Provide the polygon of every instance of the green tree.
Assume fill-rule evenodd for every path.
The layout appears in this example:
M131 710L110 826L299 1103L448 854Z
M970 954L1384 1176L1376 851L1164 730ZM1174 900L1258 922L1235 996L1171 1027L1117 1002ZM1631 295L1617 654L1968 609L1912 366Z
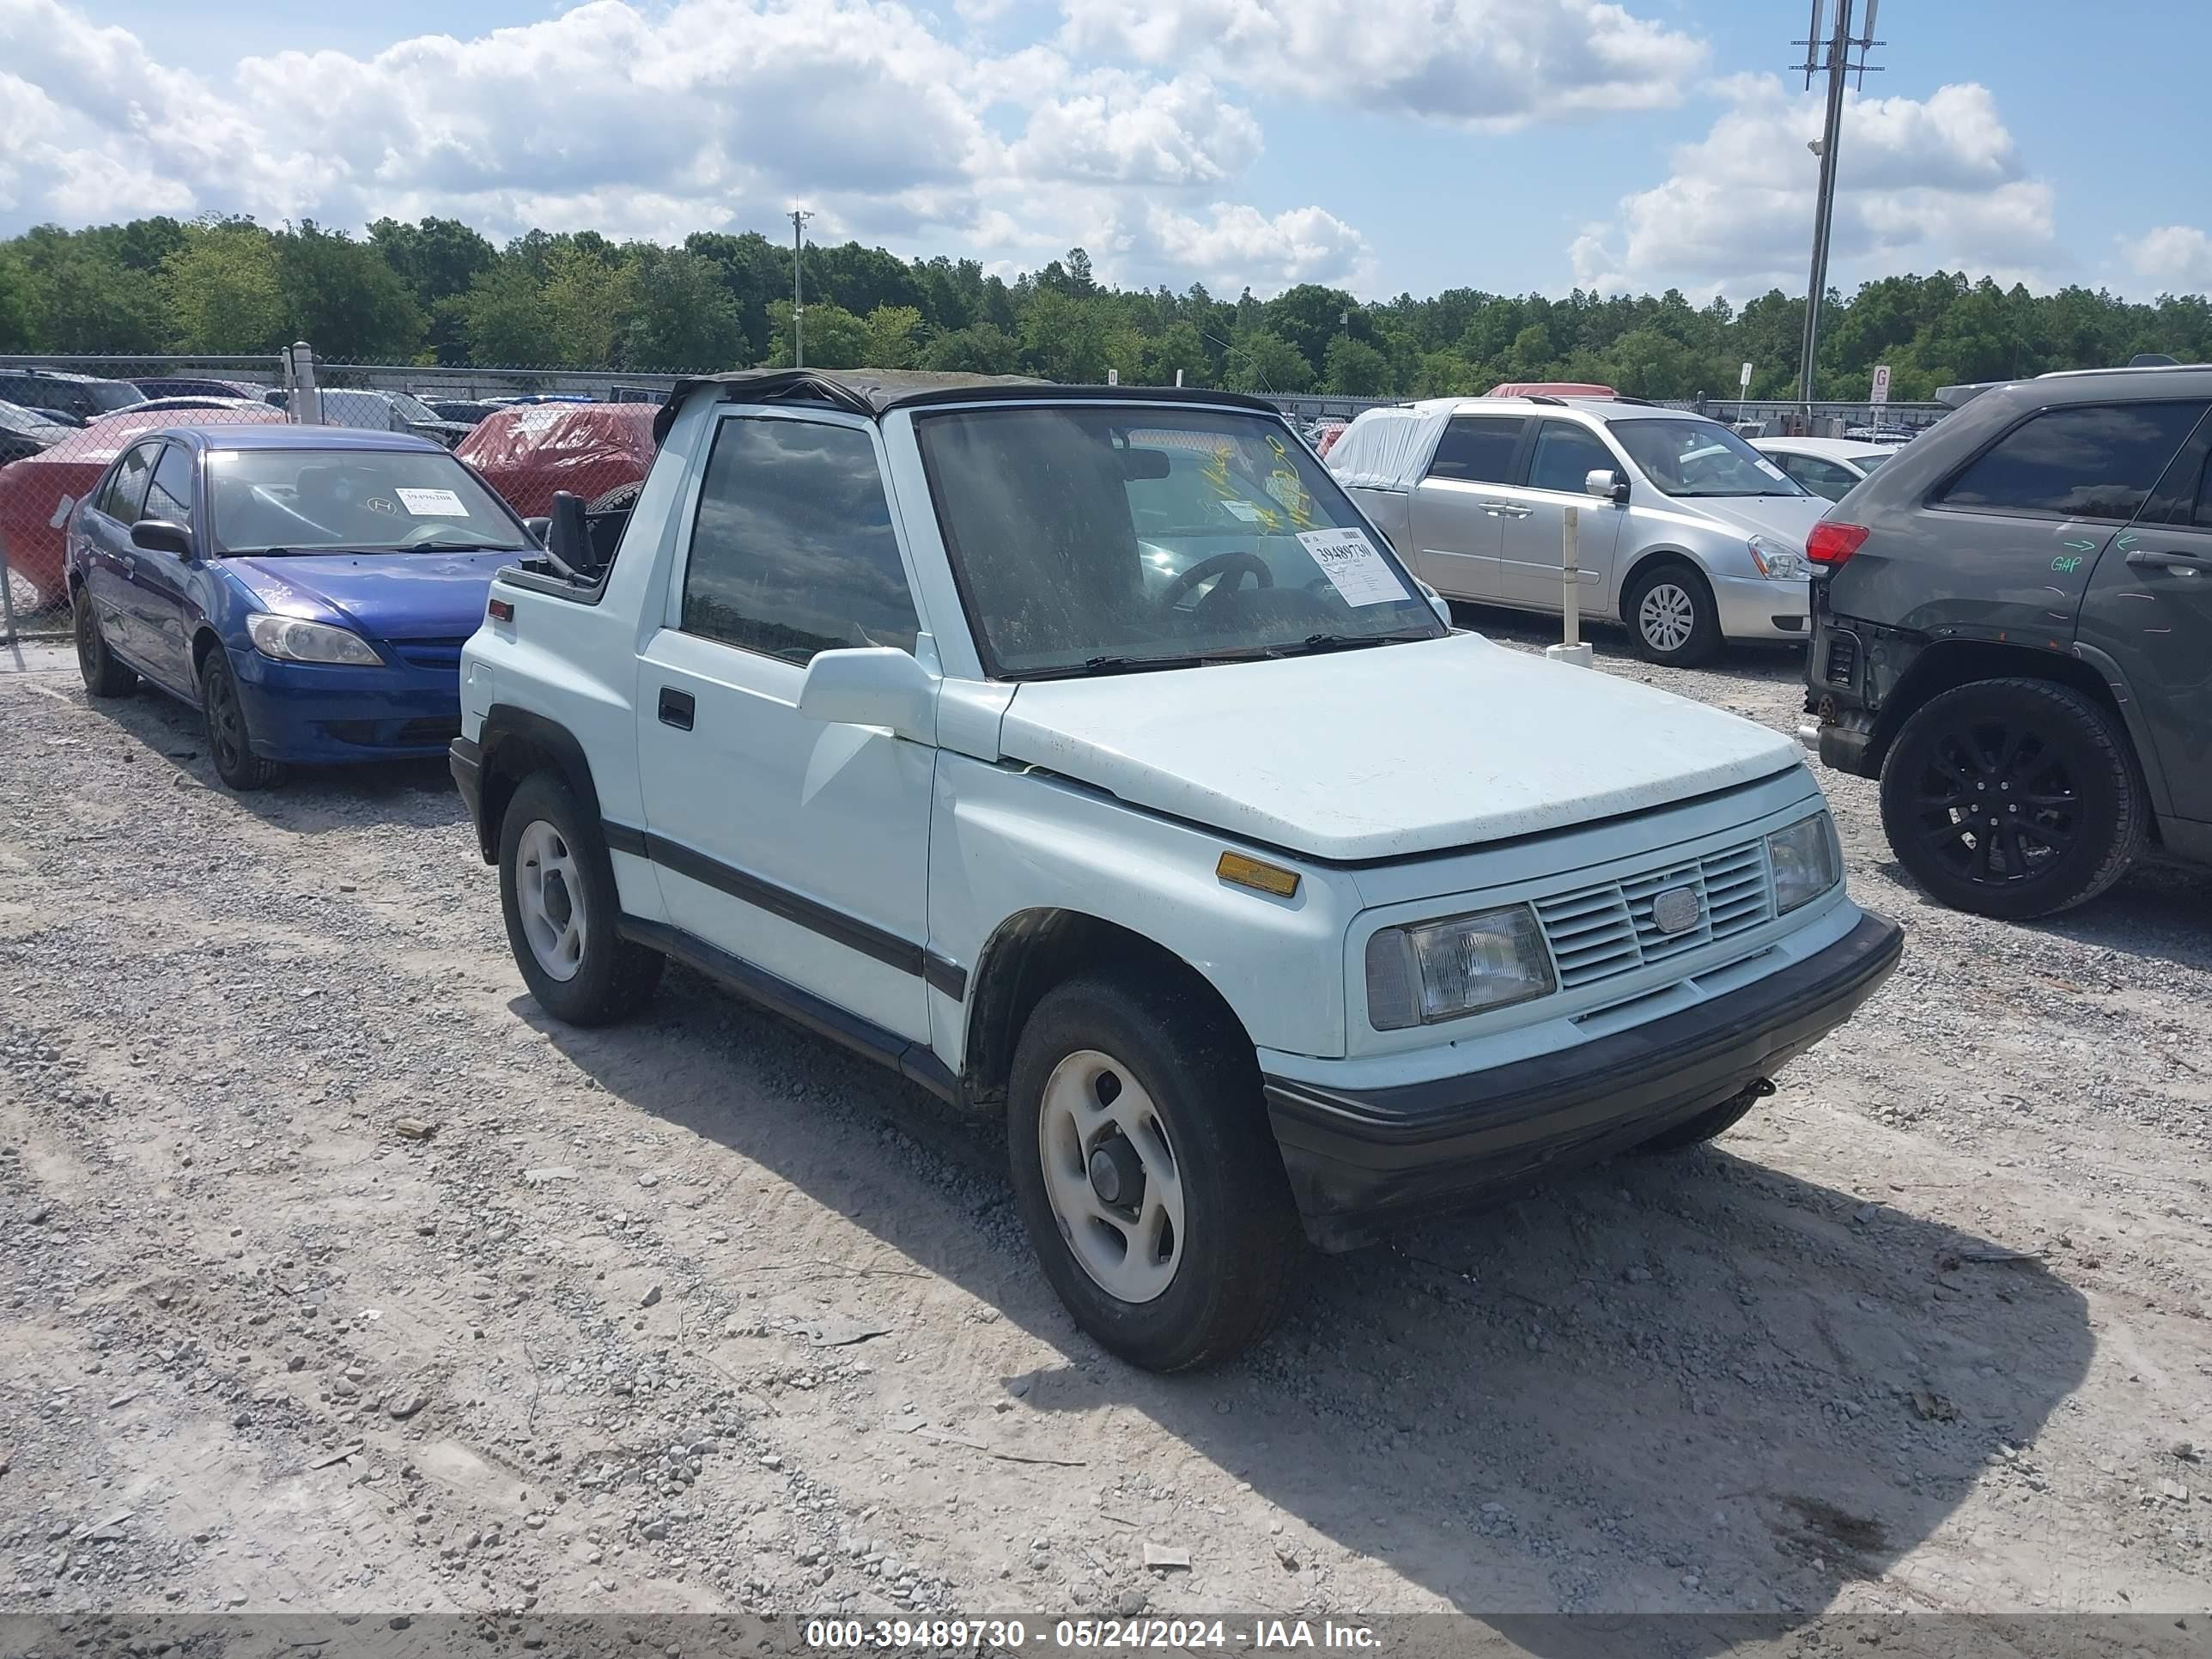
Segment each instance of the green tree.
M1100 384L1106 380L1109 368L1135 370L1137 363L1127 361L1129 343L1099 299L1074 297L1058 288L1040 287L1030 297L1021 323L1024 354L1030 365L1044 378L1062 384Z
M608 368L616 362L616 348L631 300L631 268L599 246L587 246L580 241L554 251L547 261L547 276L541 292L556 361L566 367Z
M557 355L548 316L542 300L541 283L526 259L502 255L494 265L476 277L466 292L447 304L454 307L471 362L483 366L541 367L553 364Z
M1313 284L1302 284L1288 289L1261 307L1262 326L1291 343L1309 364L1323 362L1331 339L1352 330L1353 324L1363 335L1367 325L1350 293Z
M918 336L923 321L919 309L913 307L878 306L865 318L865 366L881 368L908 368L916 366L920 352Z
M922 365L931 370L1011 375L1020 368L1021 342L989 322L982 322L937 336L923 353Z
M864 319L835 302L809 302L804 318L805 366L820 369L866 367L867 326ZM791 301L779 299L769 306L773 342L765 367L793 368L794 339Z
M271 238L285 313L285 334L312 343L319 355L339 361L386 362L410 361L422 343L427 319L396 272L373 248L343 232L325 231L312 221L303 221Z
M1254 329L1238 336L1226 358L1226 382L1230 389L1272 395L1303 392L1312 385L1314 375L1310 364L1294 345L1268 330Z
M633 251L629 276L629 310L622 323L621 362L624 367L641 369L721 370L750 363L752 359L735 300L732 298L714 261L694 252L643 245Z
M175 345L185 351L216 354L275 353L286 344L287 311L276 252L268 233L248 221L227 221L193 226L179 246L163 260L158 279Z
M8 248L0 245L0 351L22 352L30 350L38 334L33 280L21 259Z
M1378 348L1346 335L1337 335L1328 344L1324 364L1324 389L1332 392L1358 396L1381 396L1389 388L1392 369L1389 360Z
M1189 320L1179 319L1170 322L1146 343L1142 362L1145 383L1154 386L1173 386L1180 370L1185 385L1197 386L1211 385L1214 375L1213 363L1198 325Z
M31 314L35 320L38 350L56 353L143 353L161 350L167 343L168 326L157 282L151 272L128 266L84 245L58 237L54 244L40 246L34 231L25 262L32 284Z

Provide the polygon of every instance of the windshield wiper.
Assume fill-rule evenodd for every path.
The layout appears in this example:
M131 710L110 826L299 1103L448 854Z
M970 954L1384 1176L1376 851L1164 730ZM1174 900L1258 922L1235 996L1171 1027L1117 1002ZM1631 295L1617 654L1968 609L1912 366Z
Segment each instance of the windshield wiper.
M1194 655L1140 657L1121 655L1102 655L1091 658L1079 664L1067 664L1010 673L1006 678L1015 680L1048 680L1162 669L1186 668L1201 665L1207 659Z
M1307 636L1302 646L1307 653L1317 653L1431 639L1434 635L1399 633L1372 635L1348 635L1328 633L1319 633Z
M464 552L483 550L520 552L535 550L527 548L478 540L435 539L375 550L380 551L416 552Z

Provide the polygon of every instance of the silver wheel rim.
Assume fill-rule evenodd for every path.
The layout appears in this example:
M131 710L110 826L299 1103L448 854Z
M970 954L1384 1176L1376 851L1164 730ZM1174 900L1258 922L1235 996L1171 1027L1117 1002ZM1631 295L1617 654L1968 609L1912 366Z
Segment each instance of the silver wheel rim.
M1691 638L1696 621L1694 603L1687 591L1677 583L1663 580L1652 586L1644 596L1638 609L1638 626L1645 641L1655 649L1670 652L1680 649Z
M1102 1051L1085 1050L1070 1054L1055 1066L1043 1090L1040 1125L1040 1153L1046 1193L1062 1237L1085 1273L1107 1293L1127 1304L1145 1304L1165 1293L1175 1278L1184 1237L1183 1192L1174 1152L1156 1105L1129 1069ZM1141 1180L1137 1192L1127 1185L1133 1170Z
M555 980L568 981L578 972L587 942L587 928L580 900L583 885L577 860L568 843L553 824L535 819L524 829L517 843L515 877L517 908L532 957L544 972Z

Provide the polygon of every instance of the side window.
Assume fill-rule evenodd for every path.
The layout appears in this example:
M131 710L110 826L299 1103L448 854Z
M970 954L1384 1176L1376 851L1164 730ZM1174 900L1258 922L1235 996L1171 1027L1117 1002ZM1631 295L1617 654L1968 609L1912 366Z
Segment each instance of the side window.
M722 421L704 477L684 579L681 628L686 632L803 665L823 649L877 646L913 650L919 628L869 433L854 428L779 418L738 417Z
M1790 453L1786 453L1774 458L1784 471L1803 487L1831 500L1839 500L1858 480L1844 468L1821 458Z
M1526 420L1517 417L1474 416L1453 416L1442 437L1425 477L1468 482L1501 483L1510 482L1513 461Z
M144 517L167 521L190 529L192 523L191 512L193 458L191 451L179 444L172 443L165 448L154 471L143 514Z
M110 477L108 483L96 504L99 510L127 527L143 516L142 508L160 444L140 444L127 453Z
M2044 411L2011 430L1957 476L1937 498L1943 504L1970 508L2124 522L2133 518L2206 409L2202 402L2069 406Z
M1585 428L1565 421L1548 420L1540 422L1529 471L1528 487L1583 495L1588 473L1597 469L1621 472L1621 465L1601 441Z

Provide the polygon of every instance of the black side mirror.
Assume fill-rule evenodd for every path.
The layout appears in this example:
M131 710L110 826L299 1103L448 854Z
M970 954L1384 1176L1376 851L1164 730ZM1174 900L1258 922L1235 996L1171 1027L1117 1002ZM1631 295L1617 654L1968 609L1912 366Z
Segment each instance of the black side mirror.
M142 520L134 525L131 532L131 539L134 546L145 550L168 553L186 560L192 556L190 533L185 528L172 522L155 520Z
M544 544L548 560L560 574L580 584L588 584L596 566L586 521L586 504L581 498L568 491L556 491L552 501L552 510Z

